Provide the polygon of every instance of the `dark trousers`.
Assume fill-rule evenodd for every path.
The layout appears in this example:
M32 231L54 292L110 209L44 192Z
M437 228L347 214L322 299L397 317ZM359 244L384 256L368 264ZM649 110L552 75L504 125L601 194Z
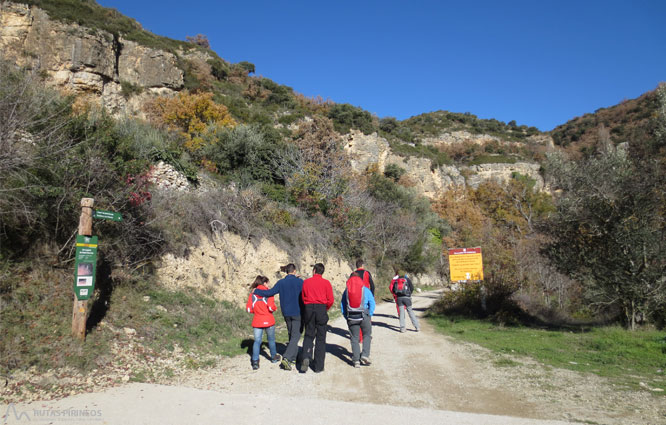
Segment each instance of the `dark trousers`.
M311 364L312 369L316 372L324 371L326 348L326 339L328 316L325 304L306 304L304 313L305 335L303 343L303 358L313 358L313 341L314 343L314 358Z
M372 324L370 316L365 313L362 322L347 322L350 333L350 337L352 350L352 361L355 362L359 361L361 357L369 357L372 337ZM362 334L362 350L360 341Z
M295 362L298 352L298 345L301 334L301 316L283 316L287 327L289 337L289 341L286 349L283 355L283 357L292 362Z

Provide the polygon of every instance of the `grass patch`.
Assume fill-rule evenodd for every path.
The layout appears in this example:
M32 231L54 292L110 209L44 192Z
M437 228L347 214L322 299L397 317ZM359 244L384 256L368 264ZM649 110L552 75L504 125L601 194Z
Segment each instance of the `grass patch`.
M575 330L547 329L522 326L499 326L491 322L461 318L436 316L430 315L429 319L440 332L457 339L478 344L499 353L530 357L546 365L604 376L626 387L637 389L642 382L653 388L666 389L666 333L654 330L640 330L632 332L616 326L580 328ZM665 392L654 392L661 395Z
M197 353L229 356L242 353L241 342L244 336L251 334L250 319L243 309L225 301L219 301L193 291L186 290L174 291L144 282L137 285L128 285L120 287L115 290L106 320L112 323L120 323L137 331L137 335L144 338L145 344L159 352L164 350L173 351L176 345L186 351L196 351ZM193 359L186 366L194 368L205 366Z
M190 291L172 291L144 281L114 286L107 300L96 305L106 305L107 310L102 320L105 325L92 326L83 344L71 338L72 284L73 271L53 268L35 261L29 264L13 264L13 276L0 284L0 327L2 334L0 341L0 374L8 374L15 370L24 370L33 367L40 371L68 366L84 371L102 367L113 361L111 347L113 342L128 337L121 331L125 328L135 329L140 342L159 355L167 355L178 345L185 353L229 356L243 353L242 340L251 334L251 318L241 307ZM212 367L211 361L193 356L194 362L187 363L189 367ZM140 381L151 378L139 371L133 378ZM105 292L98 286L97 295Z

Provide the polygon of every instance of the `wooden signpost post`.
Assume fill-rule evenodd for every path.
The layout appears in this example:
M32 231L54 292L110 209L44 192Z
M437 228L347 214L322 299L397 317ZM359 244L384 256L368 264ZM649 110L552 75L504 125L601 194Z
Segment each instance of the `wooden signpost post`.
M72 336L81 341L85 341L86 323L88 315L88 301L93 295L95 284L98 240L97 236L92 236L92 226L93 218L99 218L118 222L122 221L121 213L99 210L93 212L94 198L82 198L81 203L82 211L80 217L78 233L76 240L74 289L74 300L72 320Z
M78 270L76 270L74 303L72 321L72 335L74 338L82 341L85 340L86 323L88 312L88 302L89 296L83 299L79 299L76 289L77 285ZM81 203L82 210L80 216L78 232L79 236L92 237L92 219L94 199L90 198L82 198ZM94 287L91 287L88 293L91 294ZM91 275L94 280L93 272L91 269ZM78 245L79 238L77 238L77 245ZM77 255L79 250L77 246ZM91 285L93 284L91 278Z

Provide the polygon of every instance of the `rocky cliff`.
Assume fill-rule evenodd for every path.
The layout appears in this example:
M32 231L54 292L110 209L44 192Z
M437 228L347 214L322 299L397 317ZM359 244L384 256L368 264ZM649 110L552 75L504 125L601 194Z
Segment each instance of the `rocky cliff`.
M391 151L388 141L374 133L369 135L365 135L359 131L352 130L345 138L345 149L351 158L351 164L353 169L358 172L363 172L370 168L376 167L379 172L383 172L387 165L394 164L404 169L406 175L420 193L432 199L442 195L446 191L459 187L468 186L476 188L485 180L495 180L499 182L507 182L515 172L528 176L536 181L535 189L544 190L544 180L540 173L540 164L531 162L501 163L485 164L469 166L460 166L446 165L433 168L431 160L426 158L398 156ZM458 131L456 134L445 133L440 138L432 139L427 143L457 143L468 139L480 144L497 138L491 136L483 135L473 136L468 133L466 139L462 139Z
M159 279L164 285L176 288L187 287L213 296L217 298L243 304L247 299L249 285L257 275L268 276L272 284L286 275L279 272L281 266L293 262L297 268L297 274L304 278L311 277L312 265L322 261L326 269L323 276L330 281L336 293L340 294L344 291L346 281L353 270L352 264L326 252L315 252L310 249L305 250L298 258L292 258L287 252L268 240L254 241L243 238L236 234L224 231L212 238L202 237L199 246L190 248L189 255L182 257L168 254L163 257L157 272ZM417 275L411 278L416 285L442 285L437 276ZM375 284L388 286L389 282L381 282L376 278L377 273L373 268L368 267L375 276Z
M20 65L47 73L49 81L55 86L99 103L112 112L134 113L145 98L156 95L170 94L184 87L183 71L177 66L177 56L171 53L146 47L106 32L52 20L42 9L10 2L1 2L0 7L0 51L4 57Z

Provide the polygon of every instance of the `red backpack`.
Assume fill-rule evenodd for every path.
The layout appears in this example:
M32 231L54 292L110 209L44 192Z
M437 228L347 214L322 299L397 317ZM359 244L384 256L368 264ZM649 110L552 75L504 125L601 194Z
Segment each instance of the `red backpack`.
M369 289L371 289L370 282L370 273L365 270L358 270L363 272L363 276L362 278L364 286L368 288Z
M364 291L365 283L357 276L351 276L346 283L347 293L346 317L348 321L355 322L361 322L363 319L363 313L366 312Z
M411 294L409 286L407 280L404 276L400 277L401 276L396 276L392 281L393 288L393 292L396 296L401 297L410 296Z

